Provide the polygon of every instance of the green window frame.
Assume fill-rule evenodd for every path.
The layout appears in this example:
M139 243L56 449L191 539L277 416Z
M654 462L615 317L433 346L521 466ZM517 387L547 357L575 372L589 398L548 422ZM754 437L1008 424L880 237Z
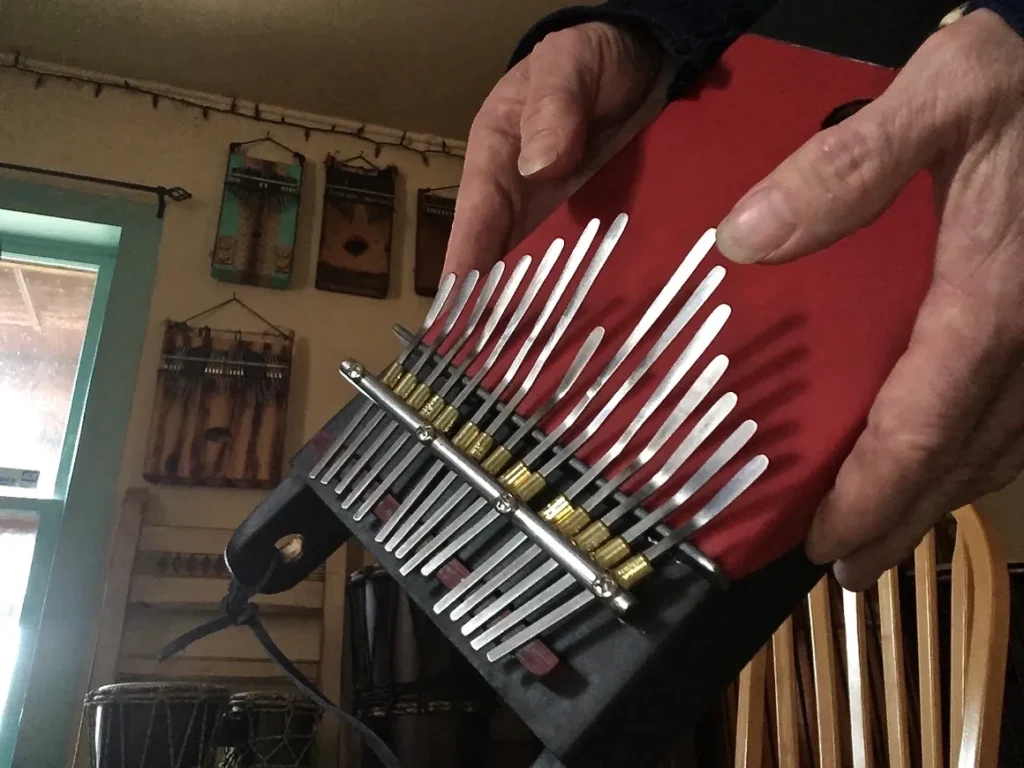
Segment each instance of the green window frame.
M21 647L9 691L9 702L0 725L0 768L16 765L65 765L75 737L82 685L93 650L95 612L101 599L109 527L118 505L117 489L135 385L147 328L163 221L156 216L156 204L89 191L63 188L12 178L0 178L0 211L59 218L69 223L65 232L33 232L30 227L6 229L0 216L0 243L4 252L35 261L90 266L98 271L92 308L86 332L52 499L2 498L3 507L36 516L38 526L29 579L21 614ZM108 242L77 238L81 222L115 228L120 237Z

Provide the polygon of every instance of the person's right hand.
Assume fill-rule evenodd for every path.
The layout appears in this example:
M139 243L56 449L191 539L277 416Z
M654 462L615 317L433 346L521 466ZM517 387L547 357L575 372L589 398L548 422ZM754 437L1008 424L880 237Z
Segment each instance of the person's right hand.
M665 97L654 88L662 68L663 51L653 37L596 21L549 34L498 82L478 112L471 129L444 271L464 274L472 269L488 270L580 186L596 165L619 148L657 114Z

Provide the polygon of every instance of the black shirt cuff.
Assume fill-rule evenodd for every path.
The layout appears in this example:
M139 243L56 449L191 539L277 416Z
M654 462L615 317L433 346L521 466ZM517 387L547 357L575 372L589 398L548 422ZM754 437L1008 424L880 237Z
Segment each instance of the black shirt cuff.
M745 32L774 4L775 0L715 0L711 2L696 2L691 0L608 0L596 6L575 6L561 9L543 19L530 29L514 50L510 66L524 58L547 34L588 22L606 22L610 24L639 27L659 40L678 68L669 87L668 99L677 98L708 70L734 41Z

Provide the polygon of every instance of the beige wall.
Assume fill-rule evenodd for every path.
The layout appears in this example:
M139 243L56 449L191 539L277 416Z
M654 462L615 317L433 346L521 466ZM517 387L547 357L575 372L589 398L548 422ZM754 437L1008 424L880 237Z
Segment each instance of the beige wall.
M96 98L92 89L50 79L38 90L33 77L5 70L0 71L0 160L155 185L180 185L192 192L193 200L168 204L145 343L135 391L118 488L118 499L130 486L143 485L142 468L164 319L182 319L229 297L234 292L272 322L295 330L296 340L285 455L290 455L353 395L337 374L337 363L350 355L377 369L393 359L398 347L390 328L396 322L414 328L430 302L413 294L415 200L417 188L455 184L460 176L461 160L431 155L428 168L417 154L386 148L376 162L400 167L394 229L392 287L386 301L318 291L312 286L322 201L323 159L330 151L345 159L364 150L372 157L373 148L354 139L313 133L307 141L302 130L256 123L235 116L212 114L207 121L199 111L163 101L154 109L149 98L108 89ZM264 136L269 128L275 138L305 154L308 159L302 190L293 288L281 291L226 284L210 278L210 253L217 225L228 143ZM153 500L146 513L149 524L218 529L225 537L261 499L265 492L149 486ZM245 314L234 308L210 319L214 327L258 329ZM61 643L64 652L91 655L91 633L75 626L70 646ZM25 723L21 734L29 740L65 738L47 729L45 723ZM371 131L371 135L397 140L399 133L389 136Z
M273 322L294 329L297 337L286 451L289 455L352 395L335 372L343 357L353 356L372 366L383 366L397 352L391 324L416 325L430 302L413 294L412 285L416 189L457 183L462 165L457 159L432 155L428 168L416 154L385 149L376 163L394 163L400 170L394 232L392 290L386 301L318 291L313 286L313 269L318 245L324 156L333 151L345 158L369 147L346 137L316 135L306 141L301 130L262 125L236 117L213 114L208 121L197 111L163 102L154 110L148 98L107 90L98 98L84 88L51 81L35 90L33 78L0 71L0 155L4 160L144 183L183 186L194 195L192 201L168 204L145 349L138 378L120 483L122 488L142 482L142 463L164 318L182 319L235 293ZM209 277L209 254L215 237L228 143L263 136L270 127L276 139L306 154L310 162L303 184L293 289L281 291L226 284ZM262 496L261 492L156 487L160 503L191 516L239 521ZM232 310L211 319L211 324L258 329L243 313Z

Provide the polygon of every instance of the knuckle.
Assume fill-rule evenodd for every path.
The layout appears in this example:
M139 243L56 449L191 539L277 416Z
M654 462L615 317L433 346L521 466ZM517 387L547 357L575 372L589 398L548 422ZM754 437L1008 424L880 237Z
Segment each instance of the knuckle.
M827 195L844 197L855 193L864 187L867 182L877 177L887 162L886 143L881 129L865 124L858 125L844 124L817 135L811 142L808 163L812 178Z

